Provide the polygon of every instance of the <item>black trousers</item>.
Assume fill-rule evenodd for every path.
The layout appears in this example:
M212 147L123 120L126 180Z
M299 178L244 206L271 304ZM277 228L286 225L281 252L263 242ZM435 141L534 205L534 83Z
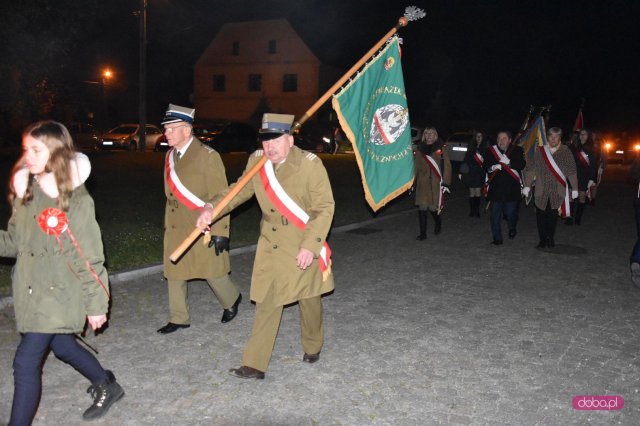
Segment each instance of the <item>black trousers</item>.
M72 366L94 384L105 382L108 378L107 374L95 357L83 347L78 344L74 335L67 334L24 333L18 346L13 363L15 384L10 425L14 426L30 425L37 410L41 392L42 363L50 348L56 357Z
M557 223L558 215L557 209L552 209L548 200L545 209L541 209L536 206L536 213L537 225L540 241L544 241L553 240L554 238Z

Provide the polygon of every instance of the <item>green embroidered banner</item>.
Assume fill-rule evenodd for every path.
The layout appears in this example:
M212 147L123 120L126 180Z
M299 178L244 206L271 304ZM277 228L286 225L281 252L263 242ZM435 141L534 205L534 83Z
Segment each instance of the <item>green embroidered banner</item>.
M389 41L384 49L378 53L352 81L333 97L332 103L344 132L352 143L362 178L366 199L371 208L376 211L412 186L414 177L412 148L411 143L411 130L401 64L398 37L394 36Z

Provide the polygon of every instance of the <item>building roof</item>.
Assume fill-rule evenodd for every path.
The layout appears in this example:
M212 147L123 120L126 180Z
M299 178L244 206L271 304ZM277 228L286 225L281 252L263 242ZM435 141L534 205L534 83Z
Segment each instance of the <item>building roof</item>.
M295 63L313 63L320 64L319 60L285 18L269 20L242 22L224 24L200 57L196 63L196 67L211 65L229 64L286 62ZM268 53L268 43L271 39L276 41L276 53ZM238 43L238 55L233 55L232 48L234 42ZM289 53L295 51L295 55Z

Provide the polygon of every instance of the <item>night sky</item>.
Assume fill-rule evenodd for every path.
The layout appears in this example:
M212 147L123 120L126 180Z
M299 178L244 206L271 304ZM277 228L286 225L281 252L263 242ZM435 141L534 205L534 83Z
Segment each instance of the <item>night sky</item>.
M193 0L148 0L148 62L149 122L157 122L168 102L189 104L192 89L193 65L223 23L286 17L319 59L327 64L347 69L394 25L406 6L415 5L425 10L428 16L399 31L403 41L403 66L412 122L423 125L430 123L441 126L444 133L472 125L493 132L501 128L517 130L530 106L552 105L550 124L570 130L583 96L585 126L605 131L614 130L636 132L640 127L640 87L638 83L640 34L637 22L640 10L640 1L545 1L467 1L443 0L418 2L326 0L235 1ZM138 19L131 12L140 6L137 0L81 1L33 1L16 2L49 6L50 37L69 30L70 22L64 22L65 9L97 7L100 16L92 16L90 9L73 22L76 32L89 34L84 42L66 52L63 65L73 64L73 72L89 80L103 64L109 64L117 74L109 98L123 121L137 120L138 62ZM15 41L24 32L40 31L38 25L15 27L9 35ZM6 45L2 49L16 50L18 46Z

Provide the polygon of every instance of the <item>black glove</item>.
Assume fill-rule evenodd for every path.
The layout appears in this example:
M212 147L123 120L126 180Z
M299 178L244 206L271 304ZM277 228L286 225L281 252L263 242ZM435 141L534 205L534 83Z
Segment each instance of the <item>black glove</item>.
M217 257L221 253L225 251L229 251L229 238L227 237L213 235L208 245L209 248L214 247L216 255Z

